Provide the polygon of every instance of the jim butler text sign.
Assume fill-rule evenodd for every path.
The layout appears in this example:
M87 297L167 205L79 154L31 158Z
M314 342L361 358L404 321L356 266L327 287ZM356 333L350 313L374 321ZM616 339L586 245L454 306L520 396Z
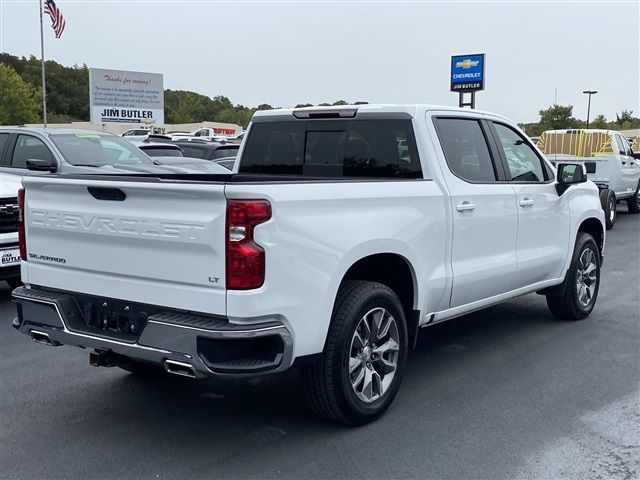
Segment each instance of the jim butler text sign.
M163 79L162 74L91 68L89 72L90 102L91 123L140 123L160 125L164 124L164 102Z
M451 57L451 91L460 92L467 92L484 90L484 76L485 54L473 54L471 55L460 55Z

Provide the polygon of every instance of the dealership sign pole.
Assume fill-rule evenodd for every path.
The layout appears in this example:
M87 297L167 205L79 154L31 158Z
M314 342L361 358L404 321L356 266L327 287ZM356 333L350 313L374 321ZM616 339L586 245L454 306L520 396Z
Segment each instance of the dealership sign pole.
M43 11L42 0L39 1L40 19L40 26L41 48L41 70L42 92L43 114L43 124L44 128L47 128L47 117L46 94L46 82L45 69L44 46L43 19Z
M459 94L459 107L466 107L475 108L475 92L484 90L485 70L485 54L472 54L470 55L459 55L451 57L451 67L450 90ZM469 102L465 102L464 93L470 93L471 97Z

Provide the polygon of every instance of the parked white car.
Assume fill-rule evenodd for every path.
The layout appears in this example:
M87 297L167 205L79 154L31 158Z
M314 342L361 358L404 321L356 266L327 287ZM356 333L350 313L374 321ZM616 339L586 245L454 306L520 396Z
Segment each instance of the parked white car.
M12 176L4 175L0 174L0 281L4 280L14 288L20 285L20 258L18 242L18 201L17 203L18 191L21 186L20 180ZM4 146L4 140L7 139L0 134L0 154Z
M141 141L146 139L149 135L153 133L152 129L140 128L131 129L127 130L120 135L127 140L134 140Z
M633 152L627 138L615 131L590 129L591 130L572 129L574 130L557 130L547 131L542 134L537 145L552 162L567 161L585 163L589 179L596 183L600 189L600 195L602 207L605 213L607 229L613 228L616 218L616 203L622 201L626 202L629 212L635 214L640 213L640 164L637 160L640 155Z
M168 134L172 140L190 139L196 139L220 142L226 142L229 137L223 133L216 132L214 128L207 127L203 127L194 130L188 133L183 133L177 132ZM241 132L237 134L231 134L231 137L239 143L243 138L242 134L245 132Z
M408 355L420 329L533 291L545 295L551 313L560 319L579 320L589 316L597 301L605 240L605 225L596 185L588 181L582 164L558 164L557 172L517 126L500 116L478 111L425 105L391 106L365 105L256 112L240 150L235 174L190 176L164 174L140 176L27 177L23 183L22 273L26 286L14 290L13 299L21 306L14 326L40 344L85 346L93 366L117 366L139 374L162 366L168 373L190 377L251 377L301 366L304 389L312 408L322 416L352 425L366 423L383 414L398 392Z

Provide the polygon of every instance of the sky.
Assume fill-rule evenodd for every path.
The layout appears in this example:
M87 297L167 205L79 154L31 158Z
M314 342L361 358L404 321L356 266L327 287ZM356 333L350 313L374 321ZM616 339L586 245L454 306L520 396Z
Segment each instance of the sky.
M574 106L574 117L585 119L588 99L581 91L589 89L599 91L592 99L591 118L603 113L611 121L624 108L640 116L640 0L586 2L516 1L436 2L238 1L55 0L66 19L66 29L61 39L54 38L49 19L45 17L45 57L63 64L159 73L164 74L164 88L195 91L209 96L224 95L234 103L252 107L263 103L284 107L302 103L332 102L339 99L377 103L427 103L457 106L458 94L449 91L450 57L458 54L487 53L485 90L476 94L476 108L505 115L516 122L537 122L539 110L556 103ZM38 0L0 0L0 51L19 56L40 55Z

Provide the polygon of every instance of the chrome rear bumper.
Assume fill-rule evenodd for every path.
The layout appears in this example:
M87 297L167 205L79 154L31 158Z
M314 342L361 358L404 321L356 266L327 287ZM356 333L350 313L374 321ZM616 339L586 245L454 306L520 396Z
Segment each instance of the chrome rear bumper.
M212 376L252 376L283 371L292 365L293 339L285 325L275 321L245 325L233 324L222 318L167 310L149 316L144 327L136 341L123 341L96 334L91 334L71 328L70 324L82 315L73 294L33 288L19 287L12 292L12 299L18 308L18 317L14 318L13 326L36 341L53 346L68 345L91 349L101 352L112 352L118 356L167 367L167 363L192 366L196 378Z

